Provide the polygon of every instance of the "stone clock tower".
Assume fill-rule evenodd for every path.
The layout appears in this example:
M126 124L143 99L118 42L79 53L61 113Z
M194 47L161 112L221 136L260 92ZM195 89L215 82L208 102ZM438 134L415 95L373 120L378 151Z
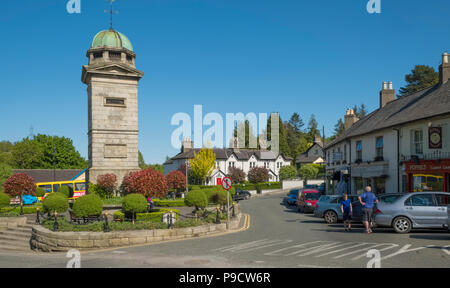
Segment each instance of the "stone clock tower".
M102 31L96 35L87 54L90 63L82 67L82 82L87 85L88 103L88 132L89 144L88 151L89 163L88 182L96 183L98 175L109 173L115 174L120 184L125 174L131 171L140 170L138 163L138 83L144 73L136 69L135 64L136 55L130 42L127 37L111 28L110 30Z

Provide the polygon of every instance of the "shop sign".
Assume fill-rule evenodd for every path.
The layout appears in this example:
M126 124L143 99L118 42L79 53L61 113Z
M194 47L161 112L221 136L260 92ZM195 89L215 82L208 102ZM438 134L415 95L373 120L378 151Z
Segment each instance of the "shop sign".
M442 127L430 127L429 130L429 149L442 149Z
M422 162L418 164L412 163L407 163L406 166L406 172L409 173L421 172L432 173L440 173L445 172L450 173L450 160L441 160L440 162L436 161L429 162L425 162L421 161Z

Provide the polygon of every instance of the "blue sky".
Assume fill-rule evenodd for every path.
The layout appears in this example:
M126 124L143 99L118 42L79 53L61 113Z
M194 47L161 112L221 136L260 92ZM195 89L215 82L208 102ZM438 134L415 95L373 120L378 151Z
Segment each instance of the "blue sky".
M138 56L137 67L146 73L140 83L139 98L140 149L148 163L162 163L167 155L172 156L179 151L171 147L170 138L176 127L170 125L171 116L180 111L193 115L194 104L202 104L204 113L215 112L221 114L243 112L267 113L279 111L284 121L297 111L307 123L311 114L315 114L320 126L324 125L326 134L330 135L337 120L353 105L364 103L371 112L379 105L378 95L382 81L393 81L396 89L404 85L404 76L417 64L431 65L437 69L443 53L450 47L450 2L446 0L382 0L382 14L367 14L365 0L125 0L118 0L114 6L120 13L115 16L114 27L130 39ZM105 0L82 0L82 14L67 14L66 9L67 0L2 1L0 20L2 68L0 72L0 140L17 141L29 135L31 125L35 134L40 133L70 137L83 156L87 157L87 98L86 87L81 81L81 66L87 64L86 53L95 34L109 27L109 16L103 12L109 7Z

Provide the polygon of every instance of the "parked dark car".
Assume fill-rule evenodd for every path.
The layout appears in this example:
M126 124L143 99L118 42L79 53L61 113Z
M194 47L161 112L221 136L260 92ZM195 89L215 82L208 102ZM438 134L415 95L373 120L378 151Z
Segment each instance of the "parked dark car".
M247 200L251 198L251 193L248 191L243 190L239 189L235 189L236 192L234 196L233 197L233 201Z
M288 195L287 202L288 205L296 205L297 203L297 199L299 194L301 190L299 189L293 189L292 191L291 189Z

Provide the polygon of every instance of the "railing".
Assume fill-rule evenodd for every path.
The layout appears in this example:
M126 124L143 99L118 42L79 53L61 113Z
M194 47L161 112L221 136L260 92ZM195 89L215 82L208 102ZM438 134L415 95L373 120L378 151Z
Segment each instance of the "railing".
M435 151L430 153L414 155L402 155L401 157L402 161L413 161L417 159L420 160L434 160L446 158L450 158L450 152L443 152L439 150L437 150Z

